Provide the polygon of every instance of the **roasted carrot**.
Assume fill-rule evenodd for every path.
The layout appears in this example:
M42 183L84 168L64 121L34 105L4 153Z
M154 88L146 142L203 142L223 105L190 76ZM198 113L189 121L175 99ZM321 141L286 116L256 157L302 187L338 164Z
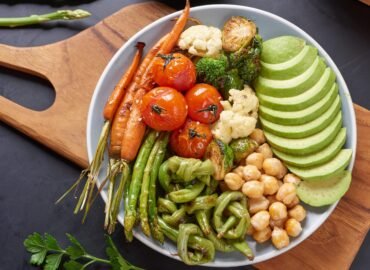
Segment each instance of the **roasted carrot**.
M138 70L132 82L128 88L124 97L118 109L114 118L111 130L110 141L109 154L111 158L119 159L120 157L122 140L130 114L131 108L133 104L136 92L139 87L140 82L141 78L144 74L147 68L150 64L153 58L157 55L167 36L167 35L159 41L149 52L144 59L140 65Z
M137 42L136 46L137 50L135 55L133 61L128 69L115 87L113 91L110 95L108 99L104 108L103 114L104 118L108 121L112 121L114 116L123 97L125 92L133 78L139 66L142 57L144 46L145 48L145 43L141 42Z
M147 91L152 89L153 85L153 80L151 70L153 62L151 62L145 72L140 81L140 87L137 91L134 98L135 102L132 104L130 116L128 120L126 128L123 135L121 147L121 158L125 160L130 161L134 160L137 154L144 136L145 134L146 126L143 121L142 116L140 111L141 101L146 92ZM185 8L182 14L179 18L163 44L160 49L158 53L165 54L170 53L176 44L178 39L186 24L188 17L189 17L190 7L189 1L187 0Z

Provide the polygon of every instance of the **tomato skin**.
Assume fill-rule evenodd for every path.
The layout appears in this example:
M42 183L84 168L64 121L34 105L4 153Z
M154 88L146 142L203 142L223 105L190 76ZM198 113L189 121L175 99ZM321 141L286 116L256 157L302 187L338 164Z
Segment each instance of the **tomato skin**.
M196 78L196 71L195 66L191 60L183 54L177 53L162 55L160 54L156 56L154 60L152 69L153 77L154 81L160 86L165 86L172 87L180 91L185 91L191 88L195 84Z
M196 121L203 123L209 124L213 123L219 119L221 111L224 109L220 102L222 100L222 96L219 93L216 88L211 85L203 83L199 83L201 84L197 84L188 91L185 96L186 101L188 105L188 113L190 118Z
M161 131L171 131L177 129L182 126L186 119L187 115L187 105L184 98L182 94L177 91L176 89L168 87L157 87L145 94L142 100L141 109L142 116L145 123L150 127L156 130Z
M197 121L192 121L191 119L187 119L186 123L181 128L176 130L172 132L170 139L170 145L172 150L179 156L187 158L194 158L201 159L204 155L206 151L208 145L212 140L212 134L209 125L203 124Z

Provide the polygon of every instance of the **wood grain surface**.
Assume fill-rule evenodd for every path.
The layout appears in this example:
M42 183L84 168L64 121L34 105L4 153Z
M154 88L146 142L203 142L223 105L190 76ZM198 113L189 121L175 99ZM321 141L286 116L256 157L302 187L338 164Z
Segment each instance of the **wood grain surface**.
M5 98L0 96L0 119L53 150L83 167L87 166L86 141L86 122L88 108L94 88L103 70L114 53L135 33L149 23L173 11L162 4L154 2L147 2L126 7L94 26L67 40L49 45L29 48L18 48L4 45L0 45L0 65L33 74L49 80L55 88L56 94L55 102L49 109L39 112L25 108ZM358 146L352 185L331 216L311 237L293 249L278 257L256 265L257 269L348 269L352 262L370 226L370 174L369 170L370 160L370 111L355 104L358 132Z

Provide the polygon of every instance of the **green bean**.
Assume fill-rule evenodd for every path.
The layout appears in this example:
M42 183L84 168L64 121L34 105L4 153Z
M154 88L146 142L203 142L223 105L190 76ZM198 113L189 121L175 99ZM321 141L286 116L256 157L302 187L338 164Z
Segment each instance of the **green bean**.
M254 259L254 255L253 252L246 241L244 240L240 240L242 241L236 241L232 242L233 247L242 253L244 255L250 260L252 260Z
M193 265L202 264L209 262L213 260L215 255L215 250L214 246L212 242L204 238L202 238L202 245L200 249L192 248L196 251L192 252L188 252L188 248L190 245L190 236L197 236L201 237L202 236L202 232L198 226L194 224L181 224L179 228L179 232L177 242L177 247L179 255L183 262L189 265Z
M197 197L188 204L186 206L186 211L188 214L192 214L197 210L205 210L213 208L216 204L218 195L217 194L213 194L211 195L201 196Z
M162 136L160 135L157 139L151 151L147 162L144 170L141 188L141 191L139 201L140 222L143 233L149 237L151 233L150 234L150 229L148 217L148 207L149 189L151 173L153 170L153 164L158 151L160 147L161 139L162 141Z
M164 236L158 223L158 213L156 199L156 184L158 177L158 173L160 166L162 163L165 155L168 142L169 138L169 133L164 133L162 140L161 138L159 149L155 157L153 164L153 168L151 172L150 179L150 184L148 202L148 206L149 222L152 234L154 239L158 240L160 243L164 243Z
M213 230L211 226L209 221L210 217L210 210L200 210L195 212L195 215L198 223L205 236L214 244L216 250L223 252L230 252L235 250L233 246L226 242L222 239L217 238L217 236Z
M174 213L177 209L177 208L176 204L171 201L167 199L161 198L159 198L158 201L158 211L162 213L170 213L170 214Z
M185 223L187 218L185 206L181 206L179 209L172 213L172 215L168 215L164 214L162 217L165 222L169 225L173 227L178 227L180 223Z
M201 193L204 188L205 184L202 182L197 181L196 183L185 188L175 191L169 193L168 196L170 200L176 203L184 203L189 202L193 200Z
M218 198L213 217L213 223L218 234L218 238L224 237L230 239L236 239L240 238L244 236L247 229L249 217L248 211L242 206L246 204L246 199L243 193L235 191L231 192L225 192ZM223 213L226 208L232 215L223 223ZM233 201L239 201L242 203L236 203Z
M124 225L127 231L131 231L135 224L137 216L137 212L136 210L138 198L140 192L144 170L146 164L150 154L152 148L159 133L158 131L150 131L141 147L134 166L133 173L130 186L128 206L125 213Z

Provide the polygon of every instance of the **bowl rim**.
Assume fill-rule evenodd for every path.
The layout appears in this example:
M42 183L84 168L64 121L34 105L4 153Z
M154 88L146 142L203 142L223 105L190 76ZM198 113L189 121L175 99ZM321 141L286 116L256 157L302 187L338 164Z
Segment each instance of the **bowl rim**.
M267 11L252 7L240 5L226 4L211 4L192 7L189 12L211 9L237 9L257 13L263 16L269 17L276 21L286 25L302 35L304 39L308 41L317 48L319 53L333 70L336 75L336 81L342 85L342 90L347 97L345 101L348 105L350 122L350 126L352 134L352 140L351 142L354 147L350 163L348 169L352 172L356 155L357 143L357 130L355 112L351 96L343 77L335 63L328 54L317 41L306 32L293 23L277 15ZM88 113L86 134L87 140L87 149L89 162L91 162L94 147L92 143L90 135L92 131L93 108L96 102L99 90L103 86L104 79L109 72L116 61L127 48L139 37L144 33L149 30L156 27L161 23L179 15L183 10L179 10L156 20L143 28L130 38L112 57L102 73L96 86L91 100ZM336 207L339 201L333 204L322 214L320 219L315 225L304 229L305 234L285 248L263 255L256 256L253 261L245 260L245 262L213 262L201 265L211 267L233 267L244 266L259 263L270 259L280 255L300 244L316 231L329 217ZM135 238L147 246L156 251L173 259L181 261L179 257L174 255L159 245L150 241L147 237L135 229L134 234ZM100 193L105 203L107 200L107 194L102 192ZM123 226L123 217L119 214L118 220Z

